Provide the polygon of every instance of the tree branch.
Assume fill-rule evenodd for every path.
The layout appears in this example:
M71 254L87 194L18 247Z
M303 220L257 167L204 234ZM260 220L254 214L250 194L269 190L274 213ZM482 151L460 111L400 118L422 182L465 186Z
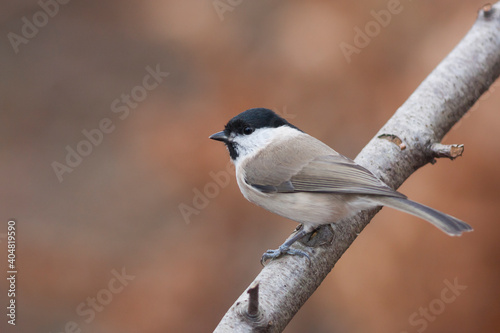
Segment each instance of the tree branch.
M500 2L492 6L488 5L479 11L478 17L472 28L455 48L422 83L379 132L364 148L356 158L356 162L367 168L388 185L397 188L417 169L441 156L456 157L450 146L439 145L440 141L456 122L464 115L480 96L500 74ZM310 246L311 261L295 256L286 256L268 263L250 286L258 286L257 291L247 289L230 308L217 327L215 332L281 332L304 303L313 293L358 235L379 210L362 211L353 218L340 221L334 225L323 226L316 235L296 246Z

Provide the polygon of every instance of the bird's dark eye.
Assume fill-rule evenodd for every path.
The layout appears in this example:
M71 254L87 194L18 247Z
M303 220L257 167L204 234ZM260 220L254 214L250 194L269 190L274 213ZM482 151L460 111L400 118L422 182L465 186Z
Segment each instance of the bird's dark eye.
M244 127L243 132L243 134L248 135L249 135L254 132L254 129L252 127L246 126L248 127Z

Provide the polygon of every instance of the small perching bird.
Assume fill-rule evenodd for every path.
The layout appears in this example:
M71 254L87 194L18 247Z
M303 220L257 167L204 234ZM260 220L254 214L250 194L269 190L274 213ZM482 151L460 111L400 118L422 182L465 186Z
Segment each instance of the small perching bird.
M274 259L284 254L297 255L309 257L306 252L289 247L295 242L322 225L334 223L340 220L354 215L359 211L380 206L387 206L416 216L428 221L449 235L458 237L463 232L473 230L468 224L453 217L421 204L410 200L404 195L392 189L367 170L315 138L305 133L269 109L261 108L253 108L241 113L230 120L223 131L211 135L210 139L224 142L236 169L236 177L239 188L246 199L272 212L300 223L304 226L276 250L269 250L264 253L262 260Z

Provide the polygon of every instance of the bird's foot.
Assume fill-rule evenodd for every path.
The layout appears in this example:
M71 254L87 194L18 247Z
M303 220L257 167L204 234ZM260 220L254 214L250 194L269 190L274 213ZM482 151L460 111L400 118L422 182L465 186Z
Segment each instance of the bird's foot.
M310 261L310 259L309 255L305 252L301 250L297 249L293 249L289 247L282 245L277 249L275 250L267 250L262 256L261 260L261 264L264 266L266 261L271 260L277 259L283 255L289 255L305 257Z

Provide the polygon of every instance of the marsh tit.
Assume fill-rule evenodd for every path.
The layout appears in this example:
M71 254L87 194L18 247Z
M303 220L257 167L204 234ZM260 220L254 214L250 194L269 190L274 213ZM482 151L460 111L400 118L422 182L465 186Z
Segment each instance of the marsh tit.
M392 189L366 169L315 138L305 133L269 109L261 108L254 108L243 112L231 119L226 125L223 131L210 135L210 139L224 142L235 166L237 183L242 193L247 200L272 212L300 223L304 226L299 230L276 250L269 250L263 254L262 261L274 259L284 254L305 256L309 258L306 252L289 247L295 242L322 225L334 223L340 220L354 215L362 210L374 208L378 206L387 206L414 215L428 221L449 235L458 237L462 232L474 230L467 224L453 217L421 204L410 200L404 195Z

